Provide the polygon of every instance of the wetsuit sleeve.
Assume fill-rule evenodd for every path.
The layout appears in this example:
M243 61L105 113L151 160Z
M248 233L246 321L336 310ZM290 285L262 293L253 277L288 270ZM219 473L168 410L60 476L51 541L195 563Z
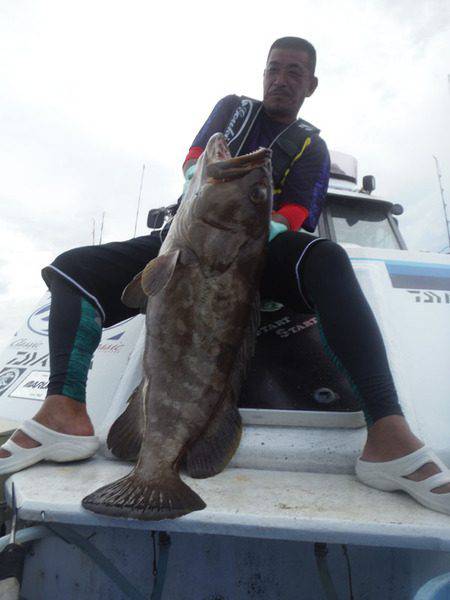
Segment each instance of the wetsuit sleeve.
M234 95L230 95L221 99L216 105L208 118L196 136L184 161L183 165L190 160L197 160L205 148L208 141L213 134L219 132L224 132L229 122L236 104L238 100L238 96Z
M280 194L276 196L276 202L277 212L288 219L291 229L296 230L302 227L311 233L315 229L324 205L328 184L330 168L330 162L329 153L325 143L318 135L311 138L311 142L299 159L294 163L285 181Z

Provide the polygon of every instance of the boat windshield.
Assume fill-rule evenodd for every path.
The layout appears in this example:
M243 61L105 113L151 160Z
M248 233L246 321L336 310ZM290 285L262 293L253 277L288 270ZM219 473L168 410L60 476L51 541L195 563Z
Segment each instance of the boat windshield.
M393 249L397 249L401 248L400 244L394 232L391 224L387 216L385 208L380 206L358 205L352 204L345 202L333 202L328 203L328 212L332 219L337 242L344 243L351 243L366 247Z

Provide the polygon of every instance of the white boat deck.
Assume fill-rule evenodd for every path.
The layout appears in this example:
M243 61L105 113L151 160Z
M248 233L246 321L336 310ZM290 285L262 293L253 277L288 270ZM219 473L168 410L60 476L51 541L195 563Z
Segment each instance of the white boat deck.
M154 522L106 517L84 510L81 505L82 498L99 487L128 473L131 465L98 457L87 462L68 465L41 464L10 476L6 485L8 497L14 481L20 519L27 520L93 526L239 536L276 539L450 551L450 517L424 508L402 493L385 493L367 487L357 481L353 475L259 470L229 468L218 476L204 480L185 479L201 496L207 504L207 508L174 520Z

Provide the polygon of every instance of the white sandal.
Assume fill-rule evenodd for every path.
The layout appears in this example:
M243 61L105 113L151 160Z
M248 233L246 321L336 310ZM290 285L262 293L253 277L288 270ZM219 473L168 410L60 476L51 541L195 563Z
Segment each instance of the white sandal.
M64 434L48 428L33 420L27 420L20 427L21 431L41 445L33 448L23 448L10 439L0 447L11 453L9 457L0 458L0 475L14 473L43 460L59 462L65 462L85 459L91 457L99 447L99 440L97 436L79 436Z
M446 484L450 483L450 471L447 467L430 448L424 446L416 451L398 459L384 462L371 462L358 459L356 465L356 475L361 482L371 487L385 491L393 491L402 490L408 493L418 502L430 509L450 515L450 493L434 494L432 490ZM428 463L433 463L439 467L440 472L420 481L414 481L406 477Z

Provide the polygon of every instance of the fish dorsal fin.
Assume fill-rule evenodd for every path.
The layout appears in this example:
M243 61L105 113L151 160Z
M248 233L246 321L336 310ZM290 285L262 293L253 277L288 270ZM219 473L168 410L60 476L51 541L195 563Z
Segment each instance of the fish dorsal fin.
M251 358L254 353L256 336L260 320L260 306L259 293L253 303L250 316L240 349L237 354L224 398L222 402L215 412L202 434L187 451L185 458L185 466L188 474L194 478L203 478L210 477L219 473L225 468L238 448L242 432L241 418L238 409L238 403L242 384L247 372L248 366Z
M141 281L141 285L144 292L147 296L154 296L164 288L169 282L174 272L180 252L180 250L176 250L169 253L160 255L150 261L142 272Z
M133 279L125 288L122 294L121 301L127 306L131 308L136 308L141 310L141 312L145 312L147 301L147 297L142 289L141 280L143 270L136 275Z

